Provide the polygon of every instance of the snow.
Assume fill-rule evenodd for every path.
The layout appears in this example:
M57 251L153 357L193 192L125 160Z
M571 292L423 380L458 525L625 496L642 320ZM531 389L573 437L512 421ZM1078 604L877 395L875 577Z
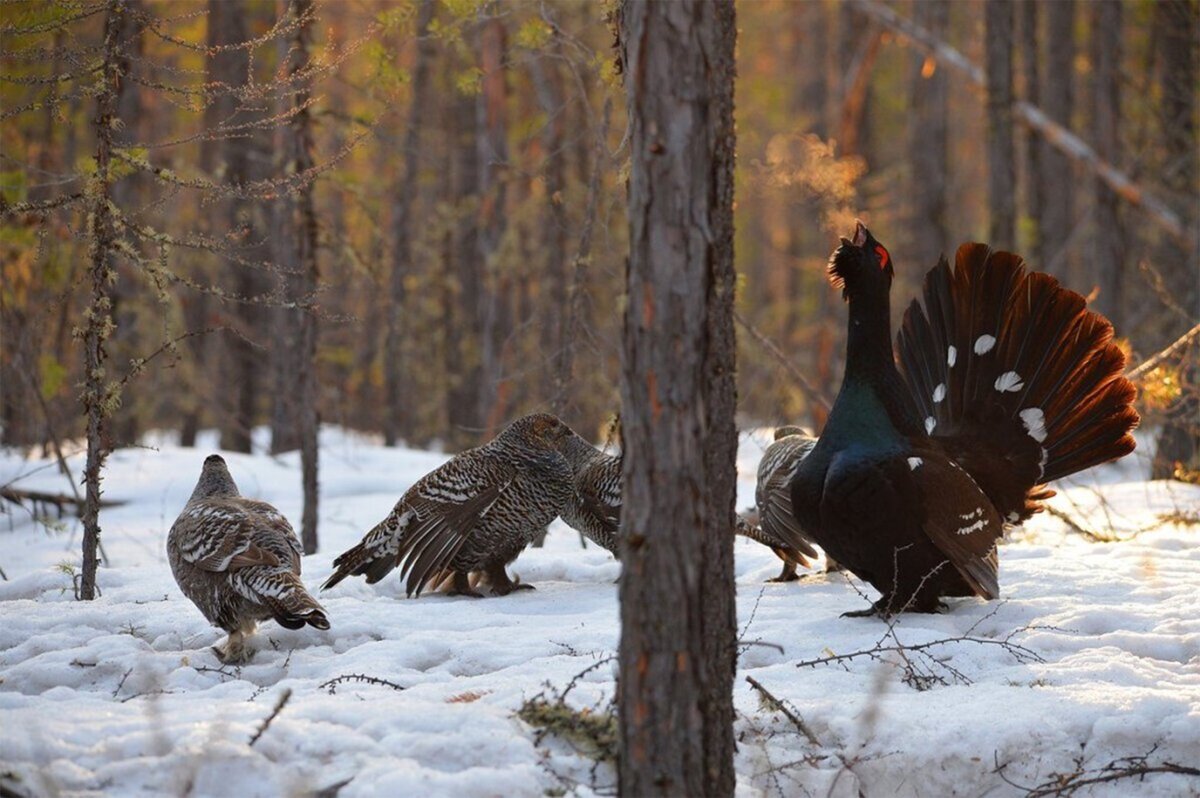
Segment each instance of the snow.
M208 448L183 449L164 437L110 457L104 498L124 502L101 513L109 566L100 571L101 599L75 603L70 568L78 564L78 523L70 518L44 524L8 504L0 518L0 682L0 785L25 794L305 795L342 785L340 796L541 795L567 787L584 796L613 786L616 777L552 737L541 742L514 714L523 701L594 666L569 695L572 706L600 707L612 696L618 638L617 563L557 521L544 548L525 551L511 570L538 590L481 600L433 595L407 600L395 575L372 587L355 578L320 596L333 626L329 632L261 625L251 665L222 668L209 648L223 638L176 589L164 553L166 533L191 491ZM1001 547L1002 601L959 600L943 615L902 617L892 628L876 619L838 617L865 604L843 575L813 575L789 584L764 584L780 567L770 550L739 538L735 549L742 648L736 685L738 795L981 795L1024 794L1001 777L1031 787L1062 774L1138 755L1195 767L1200 760L1200 557L1195 520L1200 488L1144 480L1145 461L1132 458L1061 485L1053 505L1087 528L1123 537L1120 542L1091 543L1045 513ZM321 552L305 559L305 581L313 588L331 572L331 560L380 519L409 485L446 458L442 454L381 447L376 441L329 427L321 440ZM244 494L271 502L297 524L301 508L298 456L224 454ZM908 655L928 681L917 690L894 654L798 669L803 661L900 642L908 646L964 636L973 638L930 648L935 660ZM61 492L70 490L51 462L0 452L0 484ZM1093 795L1198 795L1200 780L1170 773L1095 786ZM746 434L739 455L739 508L752 503L754 470L770 435ZM762 703L744 677L752 676L803 720L820 744L811 744L785 716ZM292 697L254 746L247 744L286 689ZM357 673L405 687L345 681L330 688L324 682ZM1163 523L1162 513L1191 513L1192 525ZM1030 655L997 645L1007 637Z

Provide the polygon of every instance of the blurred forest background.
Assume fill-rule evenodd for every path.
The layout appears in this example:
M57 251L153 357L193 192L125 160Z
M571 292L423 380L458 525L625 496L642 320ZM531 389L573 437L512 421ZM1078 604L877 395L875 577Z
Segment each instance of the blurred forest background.
M186 445L204 428L219 428L223 448L249 451L252 428L268 426L271 450L286 452L314 439L317 420L382 435L386 442L457 449L478 443L519 412L552 409L592 440L603 440L619 405L620 322L626 252L624 98L613 50L612 3L565 0L62 0L51 2L0 3L0 443L42 448L86 437L102 450L134 445L147 430L175 430ZM738 4L737 207L739 413L742 426L798 421L819 430L841 375L845 312L823 273L829 253L859 215L890 249L897 266L894 322L936 260L968 239L1012 249L1082 293L1113 320L1137 367L1200 321L1200 266L1197 259L1197 1L1191 0L802 2L747 0ZM1194 339L1141 371L1142 411L1176 443L1157 476L1185 467L1198 436ZM947 48L934 57L902 30L907 21Z

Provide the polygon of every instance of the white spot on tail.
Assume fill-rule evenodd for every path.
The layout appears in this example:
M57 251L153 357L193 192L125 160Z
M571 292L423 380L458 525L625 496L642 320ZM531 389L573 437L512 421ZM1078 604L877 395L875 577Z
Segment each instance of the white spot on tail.
M977 517L982 517L983 509L982 507L977 507L976 509L968 513L964 514L960 514L960 518L961 518L965 521L969 521Z
M945 398L946 392L946 387L944 383L939 383L935 389L932 398L934 403L940 403Z
M932 434L932 433L936 427L936 421L931 415L924 420L924 426L927 434Z
M976 339L973 347L975 354L980 355L986 354L994 347L996 340L994 336L985 334Z
M923 459L919 457L910 457L906 459L911 471L914 471L923 464Z
M1015 392L1023 388L1024 384L1019 374L1014 371L1009 371L1004 373L997 378L994 384L995 390L1002 393L1007 392Z
M1020 411L1018 415L1021 419L1028 434L1036 441L1040 443L1045 442L1047 435L1044 414L1042 408L1032 407Z
M957 357L957 350L955 346L952 345L948 347L947 358L948 367L951 368L955 366Z
M1007 518L1009 522L1015 523L1019 520L1020 516L1018 512L1014 511L1008 513Z
M1048 461L1048 451L1044 448L1040 449L1039 468L1039 481L1045 473L1045 467Z
M984 529L987 524L986 519L981 519L967 526L961 527L957 530L957 535L966 535Z

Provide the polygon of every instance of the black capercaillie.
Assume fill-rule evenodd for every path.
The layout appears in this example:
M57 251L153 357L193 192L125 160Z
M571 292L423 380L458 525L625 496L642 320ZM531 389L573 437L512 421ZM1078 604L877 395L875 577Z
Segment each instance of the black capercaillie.
M1086 301L1048 275L1027 271L1020 257L975 243L960 246L953 270L944 258L924 279L923 306L914 299L905 315L897 343L899 367L890 341L889 296L894 267L887 251L859 222L852 242L844 239L830 260L830 278L849 301L847 364L843 383L822 435L791 481L793 508L800 526L830 555L883 594L869 612L935 611L942 596L999 596L996 544L1005 526L1026 520L1053 493L1045 483L1132 452L1138 415L1131 405L1137 391L1123 375L1125 360L1107 320L1086 308Z

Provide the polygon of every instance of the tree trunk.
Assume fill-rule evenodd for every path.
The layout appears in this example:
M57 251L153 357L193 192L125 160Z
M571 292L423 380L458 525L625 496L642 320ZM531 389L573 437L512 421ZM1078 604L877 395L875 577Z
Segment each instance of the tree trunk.
M1013 36L1013 3L1009 0L991 0L985 4L985 78L986 82L989 244L998 249L1012 250L1015 246L1015 160L1013 134L1013 70L1012 66Z
M435 43L427 34L433 18L434 0L421 0L416 22L416 51L412 77L412 105L409 112L403 147L404 174L396 183L393 199L392 226L395 234L389 288L390 302L387 314L387 328L384 350L385 410L383 427L386 446L394 446L398 443L405 412L403 343L404 339L403 318L405 303L405 279L412 271L413 247L413 202L418 189L417 174L419 167L422 124L430 104L430 63L434 57Z
M1200 144L1197 140L1196 111L1197 60L1196 50L1200 25L1200 14L1194 0L1165 0L1155 5L1155 21L1161 57L1159 76L1160 86L1160 123L1165 139L1165 163L1161 176L1173 203L1184 218L1194 211ZM1200 470L1200 404L1193 390L1192 396L1181 396L1169 409L1157 442L1151 475L1154 480L1173 477L1177 464L1192 470ZM1186 248L1173 241L1165 241L1158 251L1157 264L1168 289L1184 310L1193 314L1192 319L1200 317L1200 299L1195 264ZM1167 323L1154 333L1163 344L1191 320L1163 313ZM1197 385L1197 368L1191 365L1191 373L1185 376L1184 384Z
M127 368L130 361L139 355L139 330L144 331L148 325L138 320L136 264L125 260L110 266L118 277L112 288L112 316L116 325L109 346L110 355L120 368ZM114 145L121 147L132 146L143 139L141 132L144 128L140 85L132 79L122 79L118 88L117 115L120 125L114 133ZM118 52L121 74L128 75L143 55L143 25L140 15L146 13L142 0L126 0L124 13L119 15ZM111 425L116 447L134 445L138 442L140 430L137 399L129 395L114 412ZM113 182L112 202L119 208L138 208L145 189L145 174L135 173Z
M943 253L949 256L950 241L947 228L948 154L948 72L925 54L914 55L912 86L912 111L908 134L912 181L911 222L913 254L918 264L934 264ZM941 39L945 37L949 27L949 3L944 0L928 0L915 5L916 21Z
M256 337L262 309L252 304L243 304L231 310L241 334L224 336L220 339L227 345L222 382L226 389L219 394L225 397L221 420L221 448L242 452L251 452L251 434L256 420L260 381L261 360L250 341ZM210 45L237 45L247 39L247 20L249 12L245 2L229 2L225 0L209 0L208 15ZM245 184L250 178L250 152L255 142L253 134L226 138L220 142L218 153L223 162L214 166L221 182L234 185ZM211 53L212 68L221 83L234 87L245 86L249 80L250 60L248 50L240 48ZM252 209L248 200L232 197L224 201L229 245L244 253L238 246L255 241L251 216ZM235 271L234 292L243 299L261 294L262 279L255 270L240 263L227 266ZM226 92L216 99L220 109L214 119L227 124L246 123L253 117L248 110L241 107L240 101Z
M732 2L627 2L621 9L621 34L630 122L631 173L629 187L630 257L628 262L622 389L623 450L625 454L622 554L619 724L621 740L619 784L622 795L729 796L734 790L732 681L736 657L732 533L736 473L733 216L735 10Z
M1074 193L1075 181L1072 177L1072 164L1067 155L1048 141L1042 138L1039 173L1030 177L1039 181L1042 201L1038 223L1039 240L1040 244L1037 267L1061 278L1069 279L1071 285L1082 286L1079 275L1072 274L1073 246L1068 245L1076 223L1074 216ZM1068 130L1072 129L1074 98L1075 45L1074 36L1075 9L1074 0L1058 0L1044 5L1046 17L1046 39L1050 44L1046 53L1046 64L1040 97L1049 118Z
M477 417L485 422L485 433L490 438L508 414L499 383L502 370L503 343L511 327L507 278L496 263L499 246L507 224L506 208L508 160L507 133L507 93L505 69L506 34L504 20L498 16L483 20L478 36L481 77L481 89L476 99L477 125L476 129L479 158L478 184L479 208L477 254L485 275L482 303L479 307L482 322L481 341L481 391L478 397Z
M296 367L294 382L296 431L301 457L303 503L301 538L305 554L312 554L318 550L317 522L318 516L318 437L319 425L317 363L318 318L314 298L319 282L319 266L317 257L318 229L313 201L314 185L311 180L302 183L278 201L286 210L288 238L285 264L290 272L286 277L292 299L299 307L288 312L296 314L294 343ZM310 51L314 21L313 0L293 0L287 6L300 22L293 34L286 67L289 80L296 86L292 101L296 110L284 132L285 174L302 174L314 168L312 118L307 104L311 95Z
M1040 138L1034 130L1026 129L1023 136L1024 153L1024 170L1023 181L1025 204L1021 218L1029 223L1021 225L1021 230L1028 230L1028 237L1022 244L1022 249L1040 266L1045 260L1038 223L1041 217L1042 199L1041 195ZM1026 2L1018 6L1018 21L1023 81L1024 100L1037 107L1040 103L1038 32L1038 3Z
M96 99L96 114L93 127L96 138L94 196L90 211L89 250L91 300L83 330L85 361L82 406L87 418L86 430L87 448L84 476L86 495L83 516L82 566L77 598L88 600L96 598L96 576L100 541L101 471L109 450L108 421L117 397L110 394L111 381L106 371L106 343L113 331L112 305L113 259L116 254L117 232L111 204L112 173L110 169L117 101L122 76L120 38L124 8L120 0L109 0L106 10L101 80Z
M1092 77L1092 128L1097 156L1119 167L1121 159L1119 132L1120 108L1121 0L1093 0L1090 6L1092 25L1091 37ZM1124 281L1124 239L1119 211L1120 198L1110 187L1098 179L1094 179L1094 206L1093 267L1100 289L1096 304L1098 310L1107 316L1118 330L1124 328L1121 298Z
M478 189L479 153L476 144L476 123L475 98L458 93L452 111L454 143L453 172L450 199L461 210L451 243L457 292L448 294L444 310L444 326L447 348L447 372L453 379L448 405L449 434L453 448L465 448L475 443L483 424L477 413L481 391L480 358L480 314L483 273L478 257L478 228L475 217L463 209Z
M560 416L567 410L568 394L565 389L572 360L566 335L566 321L569 300L567 250L568 221L563 193L566 185L564 132L565 124L565 106L560 78L556 70L556 62L550 55L542 54L531 60L530 70L539 105L547 117L542 133L543 177L547 202L542 219L542 249L545 254L545 278L548 288L541 304L545 310L540 337L541 351L547 356L547 385L557 386L551 401L551 411Z

